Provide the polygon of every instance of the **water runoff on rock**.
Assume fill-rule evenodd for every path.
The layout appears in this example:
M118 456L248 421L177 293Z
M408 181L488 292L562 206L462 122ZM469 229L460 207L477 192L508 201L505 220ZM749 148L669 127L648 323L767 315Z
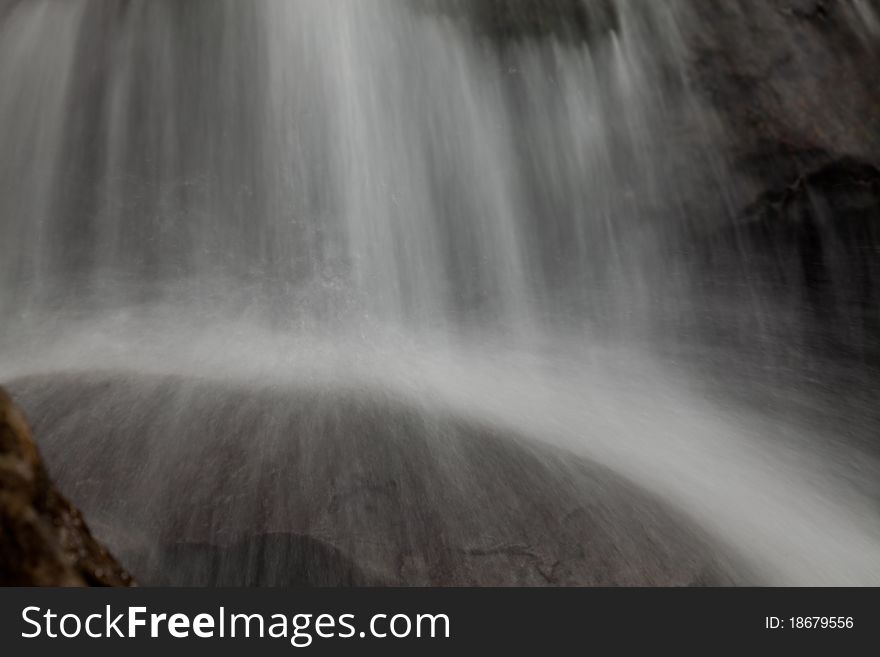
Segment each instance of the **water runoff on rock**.
M437 412L571 453L605 468L684 515L719 543L744 556L758 580L774 583L877 583L880 579L880 523L865 483L877 470L841 450L831 459L796 427L696 394L693 380L651 353L658 303L667 311L680 305L670 253L683 227L682 208L695 198L722 217L732 193L715 147L720 122L688 86L686 32L695 28L685 2L593 1L577 4L578 22L530 21L528 30L475 17L473 4L390 0L119 0L8 0L0 3L0 371L6 383L106 370L127 378L155 376L308 389L331 399L342 390L395 399L415 412ZM100 405L88 419L71 412L79 434L114 417ZM222 429L201 416L193 440L211 441ZM260 453L261 432L278 430L268 421L251 436L243 460ZM67 460L89 457L60 451L53 465L63 483ZM172 415L191 402L186 395L165 400ZM38 427L52 402L29 408ZM321 434L322 425L304 421L294 432ZM160 474L137 485L162 487Z

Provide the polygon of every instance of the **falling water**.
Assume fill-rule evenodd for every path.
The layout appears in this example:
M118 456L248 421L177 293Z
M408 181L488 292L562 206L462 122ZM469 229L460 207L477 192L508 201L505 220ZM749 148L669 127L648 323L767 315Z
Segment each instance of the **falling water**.
M502 39L470 21L466 5L377 0L133 0L116 2L31 0L0 3L0 374L9 383L120 371L126 377L165 377L319 391L321 399L366 390L427 414L440 413L557 448L600 465L667 504L746 561L757 580L775 583L877 583L880 579L880 522L875 505L877 463L842 445L830 459L821 435L804 437L805 428L700 396L690 377L650 354L659 308L687 308L686 286L672 286L674 245L691 229L683 210L695 197L717 225L743 192L716 146L723 130L716 115L688 86L686 34L697 20L683 2L587 2L588 39L562 32ZM186 423L150 419L119 401L111 384L90 414L50 422L52 400L28 408L44 440L60 442L102 423L111 431L181 432L208 445L224 430L193 410ZM266 467L261 454L278 430L270 418L244 438L253 468ZM160 496L164 477L151 469L126 475L132 496ZM58 446L52 465L62 481L89 453L66 453ZM166 402L169 417L191 412L199 383ZM878 25L868 2L854 4L866 35ZM297 426L298 433L324 431L314 418ZM295 501L276 499L277 514ZM36 384L19 384L23 400ZM97 517L110 503L92 502ZM125 414L149 425L134 429Z

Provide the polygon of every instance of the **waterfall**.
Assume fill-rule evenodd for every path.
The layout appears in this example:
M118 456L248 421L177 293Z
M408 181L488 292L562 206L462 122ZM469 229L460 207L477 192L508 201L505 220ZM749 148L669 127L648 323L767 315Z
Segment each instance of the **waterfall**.
M309 389L330 396L340 389L378 391L413 408L446 413L590 460L644 489L748 560L759 580L774 583L864 583L880 581L880 520L871 509L876 462L841 450L830 473L818 437L798 438L800 428L700 397L699 384L661 363L649 345L664 317L689 312L695 302L675 256L697 228L721 227L745 200L753 182L735 171L721 146L729 136L710 100L693 90L689 37L703 26L692 1L572 0L588 28L582 33L538 25L545 32L495 33L471 14L476 3L387 0L12 0L0 5L0 378L9 383L77 372L107 371ZM49 442L121 415L111 402L69 425L44 419ZM864 40L876 39L878 21L870 2L847 4ZM281 417L269 417L247 441L259 467ZM136 494L149 497L162 478L147 469L127 483ZM210 444L212 415L206 411L190 439ZM55 467L62 476L88 455L59 453ZM186 415L196 389L174 398L168 413ZM320 433L324 420L310 418L297 431ZM53 417L45 400L33 407Z
M205 299L246 290L248 305L262 305L306 326L369 323L415 330L452 331L475 325L507 331L531 330L549 318L577 327L592 319L633 313L652 275L646 260L656 259L661 206L675 204L672 166L682 157L665 133L670 115L680 116L689 100L674 81L678 42L676 11L670 6L617 4L618 25L574 45L526 38L498 53L481 34L462 31L453 20L402 2L202 2L94 3L74 0L61 9L41 1L14 6L4 22L2 83L21 92L5 96L2 117L9 129L2 136L5 228L3 302L35 311L69 305L105 310L146 298L198 308Z

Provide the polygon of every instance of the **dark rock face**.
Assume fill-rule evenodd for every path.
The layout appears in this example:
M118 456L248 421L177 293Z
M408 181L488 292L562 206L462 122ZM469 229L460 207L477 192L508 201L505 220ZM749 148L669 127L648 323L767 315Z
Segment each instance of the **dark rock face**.
M715 235L699 248L704 258L699 266L701 292L710 308L712 300L754 297L766 299L786 312L768 312L758 319L766 326L776 321L779 341L787 332L789 341L827 356L880 363L880 180L880 170L872 164L854 159L841 159L793 180L789 186L766 193L744 212L739 223ZM810 333L798 335L793 331L806 329Z
M145 564L140 576L155 586L189 586L288 587L292 588L373 586L381 584L381 580L369 576L339 550L324 542L304 535L289 533L272 533L268 534L245 534L228 542L183 542L163 545L155 556Z
M130 586L132 578L92 536L80 512L63 497L51 483L25 421L8 396L0 388L0 586Z
M567 454L427 409L414 408L376 393L308 390L117 373L84 373L20 380L11 386L33 417L59 481L89 516L101 536L145 584L278 585L674 585L730 583L740 571L718 546L671 509L610 472Z
M875 80L880 61L880 4L845 0L735 0L731 2L684 1L685 72L690 90L719 125L707 146L716 152L721 183L710 191L723 198L727 207L718 211L699 201L689 208L684 236L677 247L689 288L684 291L673 282L668 304L678 315L671 321L673 341L686 334L688 342L736 350L766 371L815 369L833 364L843 370L859 371L858 381L880 377L880 324L878 310L880 197L877 190L877 168L880 163L880 89ZM693 128L677 134L677 139L694 139ZM692 309L681 309L681 298L692 304Z
M693 23L687 34L691 53L689 73L694 90L708 100L726 124L728 139L722 146L735 170L753 180L757 189L773 189L787 184L794 178L845 155L880 162L880 89L873 75L880 65L880 26L873 24L874 15L860 12L859 5L848 0L736 0L732 2L689 2ZM876 3L862 3L866 11L878 11Z
M877 281L880 232L880 169L867 162L846 158L831 163L796 179L784 189L768 192L746 211L743 223L735 227L740 239L747 240L757 259L770 250L778 251L768 264L781 262L783 254L796 260L798 267L803 273L803 283L812 295L814 312L831 311L841 295L853 295L852 301L863 300L872 308L877 300L873 284Z
M499 44L530 38L553 37L568 41L585 41L613 30L618 25L618 16L613 0L594 0L588 3L581 0L417 0L419 8L429 11L444 14L463 22L478 34L486 37Z

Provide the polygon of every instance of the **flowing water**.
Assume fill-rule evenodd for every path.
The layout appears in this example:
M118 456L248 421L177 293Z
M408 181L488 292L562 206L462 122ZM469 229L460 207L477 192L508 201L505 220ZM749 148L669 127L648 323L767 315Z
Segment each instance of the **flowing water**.
M320 390L368 390L568 450L642 487L745 557L761 582L855 584L880 582L880 516L877 512L877 461L844 441L698 393L699 384L650 353L658 310L690 306L670 255L688 227L683 208L697 198L710 222L721 223L741 191L718 151L721 122L687 84L687 34L696 21L685 2L586 2L596 20L586 41L563 34L528 35L499 41L469 22L466 7L390 0L127 0L28 0L0 3L0 380L98 370L250 383L272 382ZM869 2L852 5L865 34L875 35L877 23Z

